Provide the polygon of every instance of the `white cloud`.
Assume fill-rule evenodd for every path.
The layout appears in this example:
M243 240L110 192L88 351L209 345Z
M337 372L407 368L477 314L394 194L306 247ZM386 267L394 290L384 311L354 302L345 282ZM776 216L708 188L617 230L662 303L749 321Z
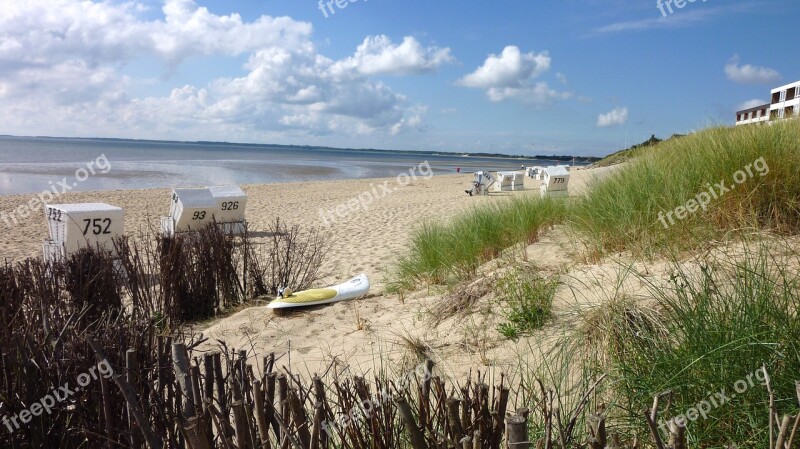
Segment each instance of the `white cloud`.
M454 62L455 59L451 56L449 48L442 48L434 47L424 48L415 38L408 36L404 38L402 44L395 45L387 35L368 36L361 45L359 45L354 55L338 63L340 69L354 69L360 73L370 75L380 74L401 75L417 74L434 71L441 65Z
M143 19L143 4L58 0L27 0L23 2L0 0L0 107L5 113L0 132L11 133L107 136L212 140L264 141L292 136L389 134L424 129L425 106L412 104L405 96L367 76L373 74L410 74L427 72L453 60L449 49L425 48L412 37L395 46L385 35L366 39L351 57L338 62L320 54L312 40L312 25L285 17L262 16L249 23L236 14L217 15L189 0L166 0L162 8L163 18ZM247 60L240 75L220 78L212 74L199 83L174 85L168 95L134 96L132 86L146 81L124 75L128 65L140 59L161 61L165 74L194 54L221 57L245 56Z
M671 13L665 16L655 11L659 15L640 19L616 22L594 29L592 34L644 31L655 29L668 29L689 27L709 21L728 14L747 13L762 7L759 1L742 0L724 5L712 7L707 4L701 4L692 5L693 9L683 9L679 10L673 9ZM665 13L670 11L665 8Z
M401 121L392 126L391 131L391 135L396 135L405 130L413 130L422 131L425 129L424 122L424 118L427 112L427 107L422 105L418 105L413 108L412 109L411 113L407 114Z
M748 109L767 104L767 101L766 101L762 99L752 99L742 103L739 105L737 110L741 110Z
M467 87L476 88L521 87L529 80L549 70L551 63L551 59L547 52L537 54L533 52L523 54L517 46L506 46L501 55L491 54L482 65L474 72L463 77L457 84Z
M749 64L739 65L739 56L735 55L724 67L727 78L732 81L745 84L767 84L776 82L781 79L781 75L775 70L770 68L755 66Z
M596 126L601 127L607 127L617 125L622 125L626 123L628 119L629 113L627 106L620 108L616 108L609 112L604 114L599 114L597 121Z
M150 21L140 20L141 5L133 2L120 3L61 0L29 0L18 2L5 0L0 15L0 28L8 42L0 47L0 58L31 64L46 64L50 58L78 58L93 63L125 61L138 54L155 54L174 64L194 54L212 54L237 55L274 45L299 45L310 37L312 29L310 24L283 17L276 18L263 16L251 23L245 23L238 14L220 16L210 13L207 8L198 6L191 0L165 0L163 8L164 19Z
M653 29L660 29L681 28L704 22L717 16L722 11L722 7L713 9L701 9L690 11L683 11L679 14L670 15L666 17L660 16L636 20L617 22L594 29L593 34L601 34L634 31L643 31Z
M555 91L544 81L535 82L535 79L550 69L551 65L551 58L547 52L537 53L522 53L517 46L507 46L500 55L490 54L480 68L458 80L456 84L465 87L481 89L485 89L490 101L497 102L512 99L536 105L542 105L549 104L556 100L572 97L572 93ZM562 74L556 74L560 80L565 81L566 77Z
M561 100L571 98L572 94L568 92L559 92L550 88L546 82L537 82L534 86L518 87L491 88L486 92L491 101L498 102L508 99L515 99L524 102L538 105L549 104L556 100Z

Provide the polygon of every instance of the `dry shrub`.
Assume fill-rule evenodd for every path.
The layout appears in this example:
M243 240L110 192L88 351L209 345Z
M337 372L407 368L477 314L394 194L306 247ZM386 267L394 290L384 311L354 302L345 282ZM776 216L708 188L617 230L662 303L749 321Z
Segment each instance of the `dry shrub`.
M95 321L105 314L114 317L118 315L122 307L122 298L114 267L114 259L111 254L100 250L84 249L66 259L65 263L54 263L50 268L57 272L63 270L64 287L75 311L85 309L84 320Z
M459 284L453 290L448 293L433 307L432 312L437 325L449 318L457 315L464 316L472 312L476 303L483 297L493 290L495 282L493 278L481 278L472 282Z
M628 350L627 345L633 342L640 342L644 344L652 338L668 338L661 322L663 318L658 310L649 305L638 302L623 294L612 297L609 301L598 305L585 312L577 330L583 341L582 347L586 349L588 355L596 358L601 365L607 365L612 357L619 357Z
M320 276L320 272L329 244L329 238L317 228L304 229L297 225L290 226L278 218L267 228L267 239L266 243L254 244L250 247L251 253L248 259L248 272L253 292L256 296L277 294L278 289L287 286L297 291L310 287Z
M128 347L148 352L146 340L155 335L152 323L133 319L124 306L118 275L110 253L88 248L62 261L47 263L40 259L30 259L0 268L0 312L2 327L0 341L0 416L9 420L11 431L5 426L0 434L0 447L32 448L79 447L100 447L106 442L103 425L102 383L97 378L79 389L75 387L78 376L97 369L94 354L83 339L91 335L106 348L115 366L119 366ZM61 386L65 386L73 393L67 396L63 390L58 390L64 400L57 403L49 412L34 417L28 422L20 421L20 414ZM125 403L117 390L106 390L105 400L109 405ZM121 422L124 417L124 407L114 411L115 422ZM153 369L149 359L143 356L141 365L143 369ZM15 416L20 425L17 429L11 420Z

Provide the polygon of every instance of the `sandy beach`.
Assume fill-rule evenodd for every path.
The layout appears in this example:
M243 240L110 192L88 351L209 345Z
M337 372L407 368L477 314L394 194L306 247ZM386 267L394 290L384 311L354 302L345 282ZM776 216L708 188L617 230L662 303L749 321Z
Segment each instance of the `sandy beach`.
M277 353L280 363L307 374L324 372L332 366L338 371L350 369L357 373L407 366L416 362L416 351L422 348L439 363L442 369L459 378L477 366L511 372L521 358L541 356L528 339L514 341L502 339L496 331L499 315L488 299L477 305L476 313L438 322L429 311L442 301L443 291L424 290L403 298L383 293L385 272L404 250L414 229L426 220L446 220L474 206L504 200L515 195L538 195L538 181L526 177L526 191L494 193L489 196L471 197L464 192L472 178L472 174L417 177L404 185L405 179L364 179L293 184L247 185L242 187L248 195L246 217L253 230L262 229L277 217L289 223L323 227L331 237L331 252L325 263L321 285L338 282L362 272L370 277L372 288L367 298L280 316L262 306L251 307L224 318L194 326L195 330L210 338L204 348L216 347L216 339L225 341L229 347L246 348L253 354ZM165 189L67 193L58 202L104 202L125 208L126 233L133 235L145 228L157 229L159 216L167 215L170 192ZM0 250L6 260L17 260L41 255L41 242L47 235L43 211L39 210L14 225L5 227L0 238ZM556 273L576 264L569 237L556 229L526 249L527 257L545 271ZM605 175L610 169L581 169L572 171L570 185L571 194L579 194L593 177ZM559 289L556 306L568 318L578 300L569 285ZM610 267L587 267L574 283L614 276ZM346 205L363 192L380 192L366 208L339 208L344 214L336 214L337 206ZM29 200L31 195L0 196L0 211L12 211ZM557 319L547 332L561 332ZM509 260L501 258L489 270L500 267ZM597 295L588 295L590 304Z
M472 174L429 176L417 175L416 179L381 178L284 184L242 185L248 196L246 218L252 231L263 229L277 218L291 224L324 228L331 238L332 250L325 270L327 281L346 278L361 272L368 274L373 282L380 280L382 271L403 248L415 226L429 219L446 220L470 207L516 195L538 193L538 181L526 177L526 191L494 193L487 197L470 197L464 192L472 179ZM52 203L104 202L125 209L125 229L130 236L147 229L158 230L159 217L169 214L170 191L166 189L66 192ZM12 261L41 255L41 244L48 234L41 205L24 217L14 211L36 197L32 194L0 196L0 222L0 257ZM606 171L602 170L577 170L573 172L570 188L577 193L593 175ZM366 207L349 208L347 203L370 191L375 197Z

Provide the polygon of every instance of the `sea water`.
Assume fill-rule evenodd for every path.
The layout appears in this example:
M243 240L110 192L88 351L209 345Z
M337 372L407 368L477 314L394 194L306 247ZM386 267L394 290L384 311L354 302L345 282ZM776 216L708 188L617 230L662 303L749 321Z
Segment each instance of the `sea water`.
M109 139L86 139L0 136L0 194L37 193L64 182L72 191L107 190L297 182L360 178L393 177L427 160L435 174L455 173L458 167L463 173L481 170L515 170L524 165L554 165L558 162L529 158L506 158L466 156L460 154L424 153L373 150L218 143L150 141Z

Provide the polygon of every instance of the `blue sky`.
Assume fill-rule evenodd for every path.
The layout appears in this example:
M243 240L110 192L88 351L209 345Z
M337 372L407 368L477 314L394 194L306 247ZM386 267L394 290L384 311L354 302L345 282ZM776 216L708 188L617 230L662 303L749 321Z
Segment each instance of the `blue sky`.
M800 0L686 1L680 9L674 0L660 10L655 1L579 0L524 2L377 0L339 1L345 8L309 0L195 0L78 2L66 0L0 0L0 107L5 113L0 125L1 134L224 141L450 151L602 155L656 135L662 137L720 124L732 125L735 110L754 100L767 101L770 88L800 79L796 22L800 21Z

